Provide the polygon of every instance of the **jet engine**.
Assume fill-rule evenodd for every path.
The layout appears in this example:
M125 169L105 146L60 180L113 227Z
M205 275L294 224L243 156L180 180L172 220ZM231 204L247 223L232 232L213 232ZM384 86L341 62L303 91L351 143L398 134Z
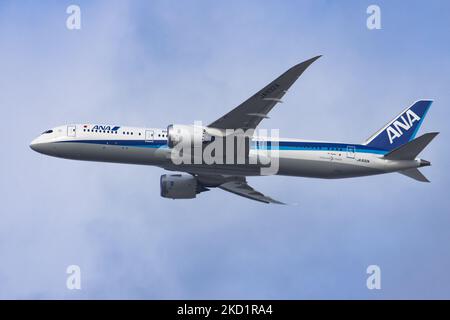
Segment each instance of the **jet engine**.
M207 133L205 128L201 126L189 125L169 125L167 129L168 147L172 148L176 145L182 142L189 146L193 145L196 146L201 146L205 143L213 141L214 137Z
M166 174L161 176L160 180L161 196L166 198L177 199L190 199L195 198L198 193L209 190L198 183L197 178L191 175L187 174L176 174L166 175Z

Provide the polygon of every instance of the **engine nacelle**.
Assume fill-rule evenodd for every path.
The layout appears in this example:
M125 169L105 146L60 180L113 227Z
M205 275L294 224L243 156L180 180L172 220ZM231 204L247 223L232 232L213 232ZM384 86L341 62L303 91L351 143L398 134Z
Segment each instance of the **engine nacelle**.
M196 197L197 193L199 193L198 182L196 178L191 175L187 174L175 174L167 175L165 174L160 177L161 196L166 198L177 199L191 199Z
M185 143L185 146L190 146L192 145L200 147L205 143L213 140L213 136L209 135L204 127L200 126L190 125L168 125L167 131L168 147L171 148L180 143Z

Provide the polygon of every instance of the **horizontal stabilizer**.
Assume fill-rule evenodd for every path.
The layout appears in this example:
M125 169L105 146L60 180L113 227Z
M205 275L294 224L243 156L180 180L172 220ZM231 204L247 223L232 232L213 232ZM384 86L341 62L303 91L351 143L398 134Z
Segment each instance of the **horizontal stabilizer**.
M438 135L438 132L431 133L427 133L391 151L384 156L385 159L392 160L414 160L417 156L434 138L434 137Z
M423 182L430 182L417 168L413 168L411 169L400 171L398 172L400 173L415 180Z

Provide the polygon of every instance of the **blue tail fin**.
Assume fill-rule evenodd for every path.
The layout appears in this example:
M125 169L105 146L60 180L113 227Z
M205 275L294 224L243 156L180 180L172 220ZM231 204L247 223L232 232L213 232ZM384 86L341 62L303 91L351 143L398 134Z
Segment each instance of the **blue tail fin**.
M395 118L369 138L364 144L371 147L390 151L414 139L418 130L420 127L433 101L431 100L419 100L403 111Z

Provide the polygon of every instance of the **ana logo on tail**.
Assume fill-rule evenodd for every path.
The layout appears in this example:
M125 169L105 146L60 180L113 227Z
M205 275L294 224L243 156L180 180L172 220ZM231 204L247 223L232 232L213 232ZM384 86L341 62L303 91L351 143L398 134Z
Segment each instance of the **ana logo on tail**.
M394 139L398 138L402 136L404 131L408 131L413 125L413 123L420 120L421 118L415 113L410 109L406 111L406 113L393 122L393 124L389 126L386 130L388 135L390 144L392 144L394 140ZM405 116L406 114L406 118L405 120Z

